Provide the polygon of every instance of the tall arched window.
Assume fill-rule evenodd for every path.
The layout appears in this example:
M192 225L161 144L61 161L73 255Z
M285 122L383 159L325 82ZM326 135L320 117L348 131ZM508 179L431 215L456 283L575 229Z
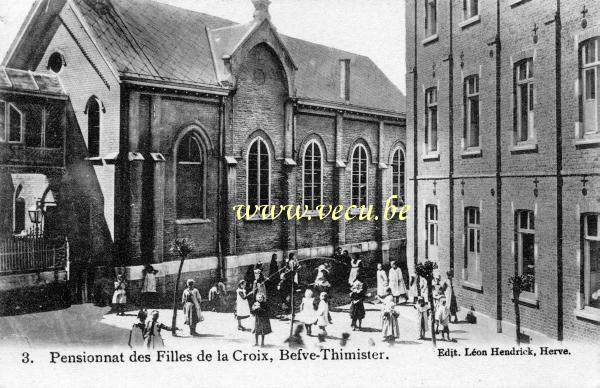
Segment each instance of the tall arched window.
M306 147L303 158L303 205L308 207L309 210L315 210L318 205L322 204L322 153L319 144L315 141L311 141Z
M398 206L405 203L405 156L404 152L400 147L393 153L392 164L392 195L396 195L398 199L394 199L393 204L396 206Z
M91 97L88 101L86 108L86 113L88 117L88 152L90 157L95 157L99 156L100 152L100 119L101 105L99 100L95 97Z
M249 148L247 158L247 204L250 206L255 206L269 205L270 201L270 160L269 151L266 143L263 139L259 137L252 142Z
M366 148L360 144L353 149L351 160L352 165L351 186L351 204L357 206L366 206L368 201L368 166L367 153Z
M190 132L180 140L177 150L176 193L177 211L177 219L200 219L205 218L205 155L199 139L194 133Z
M14 198L14 210L13 219L14 233L18 234L25 230L26 204L24 198L20 197L20 194L22 190L22 186L20 184L15 191Z

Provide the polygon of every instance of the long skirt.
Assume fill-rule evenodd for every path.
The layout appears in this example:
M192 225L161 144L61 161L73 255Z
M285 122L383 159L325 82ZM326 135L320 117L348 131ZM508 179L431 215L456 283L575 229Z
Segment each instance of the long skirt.
M145 346L149 349L157 349L164 348L164 342L161 335L155 336L157 335L150 335L145 338Z
M267 316L255 316L255 326L252 332L252 333L260 335L266 335L272 332L272 331L269 319Z
M365 315L365 311L364 304L362 300L359 301L355 303L350 304L349 312L352 320L360 320L364 319Z
M421 313L419 314L418 315L418 330L421 331L422 329L423 333L424 333L428 332L429 328L429 319L427 319L427 314L425 313Z
M185 324L195 328L196 324L202 320L202 316L198 312L194 303L190 302L186 302L184 306L184 314L186 318L185 320Z
M399 326L397 317L392 313L386 313L382 315L382 336L385 338L399 338Z

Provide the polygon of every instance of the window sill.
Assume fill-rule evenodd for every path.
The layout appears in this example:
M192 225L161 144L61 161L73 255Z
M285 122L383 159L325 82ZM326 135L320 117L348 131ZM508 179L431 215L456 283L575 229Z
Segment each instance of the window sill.
M464 149L461 154L464 157L475 157L482 156L482 151L480 147L473 147L465 149Z
M462 285L463 288L467 289L481 293L483 293L483 288L482 284L470 282L465 280L463 280Z
M513 7L515 7L529 1L530 0L511 0L510 2L510 6Z
M574 310L574 314L577 318L591 321L598 322L600 323L600 309L587 306L586 306L582 309L576 309Z
M103 159L102 157L98 156L94 157L87 157L84 159L90 162L94 165L102 165L104 164Z
M318 211L316 210L308 210L302 215L304 216L303 218L311 217L315 217L319 215Z
M464 20L463 22L459 23L459 27L463 29L480 22L481 19L479 14L474 16L473 16L468 19Z
M175 221L176 224L179 225L185 225L204 224L210 223L213 222L209 219L203 219L199 218L197 219L180 219Z
M533 152L537 152L538 148L537 143L521 143L519 144L513 145L510 149L511 154L512 153L518 153Z
M360 214L363 207L364 206L365 211L367 211L369 205L367 204L365 205L360 205L357 209L356 207L352 207L348 209L350 215L358 215Z
M585 138L581 138L574 140L574 143L575 147L579 147L600 146L600 137L583 137Z
M430 152L422 155L422 160L425 161L429 161L438 160L440 159L440 155L438 151L434 152Z
M240 221L247 222L269 222L274 220L271 218L263 218L260 216L254 216L256 217L246 218L245 218Z
M422 40L421 43L424 46L435 42L438 41L439 37L438 34L434 34Z
M539 310L539 301L536 294L529 293L529 295L525 295L521 294L519 297L519 304L522 305L534 308L538 308ZM514 302L514 297L510 299Z

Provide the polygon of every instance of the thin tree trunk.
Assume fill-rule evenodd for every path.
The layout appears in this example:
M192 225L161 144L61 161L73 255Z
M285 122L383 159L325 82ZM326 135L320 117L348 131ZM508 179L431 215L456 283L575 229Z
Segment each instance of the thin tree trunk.
M431 327L432 343L434 347L436 346L436 342L435 323L435 305L433 299L432 285L432 281L427 279L428 297L431 308L430 310L431 312Z
M518 346L519 346L521 341L520 334L520 311L519 304L518 299L519 301L519 296L518 293L515 297L514 301L515 315L516 336L516 341Z
M176 330L177 308L177 304L179 289L180 280L182 271L182 268L186 257L182 257L181 259L176 281L173 297L173 309L172 326L171 324L172 330L172 335L175 336L176 334Z

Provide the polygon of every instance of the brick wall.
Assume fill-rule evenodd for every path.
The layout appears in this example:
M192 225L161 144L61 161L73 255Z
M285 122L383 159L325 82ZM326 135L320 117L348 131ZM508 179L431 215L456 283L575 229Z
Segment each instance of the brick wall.
M580 315L581 254L580 216L586 212L598 212L596 178L588 176L587 195L582 194L582 176L594 171L600 161L597 146L577 144L575 134L579 118L578 44L585 39L600 35L598 18L587 17L588 27L582 27L582 10L585 3L590 15L600 10L600 5L579 1L561 1L562 29L562 123L562 188L558 186L556 141L555 24L545 24L554 18L555 4L539 0L518 2L500 1L500 34L502 45L501 78L501 144L496 145L496 48L493 44L496 32L496 0L479 1L479 17L465 22L461 2L452 2L453 13L454 103L453 171L454 179L454 231L450 232L447 222L450 210L444 204L449 195L447 185L437 182L437 196L433 196L432 175L444 177L450 166L443 122L448 116L449 4L438 1L438 39L424 43L424 3L407 1L407 109L408 173L411 178L417 168L420 180L409 182L409 202L416 201L411 189L418 183L418 229L412 230L415 220L408 219L408 264L414 260L414 233L418 234L419 259L424 258L424 205L441 196L439 208L440 244L447 246L448 233L454 233L455 274L458 278L464 265L464 206L479 206L481 213L481 259L483 284L481 290L456 286L460 305L470 306L495 318L497 310L496 301L497 268L496 247L501 246L502 319L514 321L513 305L507 279L514 273L515 251L514 211L518 209L536 210L535 237L538 251L536 265L537 303L521 306L523 326L557 337L560 332L557 310L558 295L557 290L557 240L562 241L564 339L597 339L598 323ZM513 62L532 56L534 63L534 99L536 146L528 150L516 150L514 137ZM481 154L462 156L464 119L462 78L472 74L479 74ZM421 158L424 126L424 88L438 85L439 145L440 161L425 161ZM495 178L498 152L502 162L502 241L496 241L496 205L498 189ZM560 189L563 199L563 235L557 238L557 193ZM412 97L415 62L418 76L416 106ZM417 22L417 55L415 59L414 22ZM419 121L415 139L413 120L415 116ZM417 146L417 165L413 163L415 141ZM440 264L444 267L446 254L440 256Z

